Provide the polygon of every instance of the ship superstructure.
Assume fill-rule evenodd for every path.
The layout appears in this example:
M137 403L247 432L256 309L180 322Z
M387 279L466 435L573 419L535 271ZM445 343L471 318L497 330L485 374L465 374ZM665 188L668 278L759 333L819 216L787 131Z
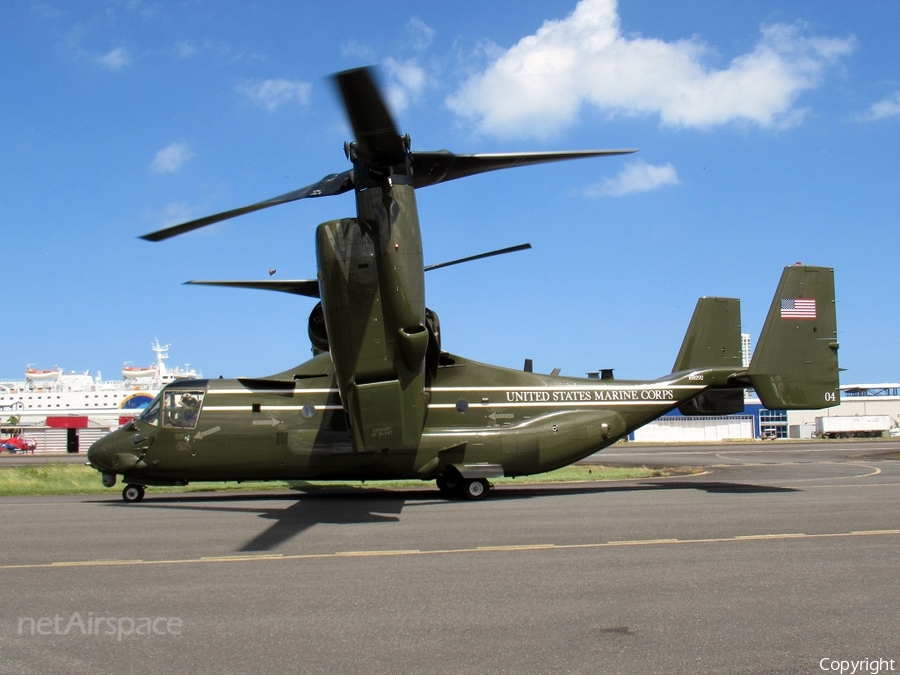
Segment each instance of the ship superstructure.
M169 369L166 365L169 345L162 345L157 341L152 346L156 359L154 364L146 367L135 367L126 363L122 368L122 380L104 381L100 374L66 372L58 367L48 370L39 370L28 366L23 380L0 380L0 421L5 427L14 424L24 427L37 426L54 426L54 420L62 418L88 418L88 427L117 427L124 418L133 416L146 407L164 385L179 379L199 377L198 373L189 367Z

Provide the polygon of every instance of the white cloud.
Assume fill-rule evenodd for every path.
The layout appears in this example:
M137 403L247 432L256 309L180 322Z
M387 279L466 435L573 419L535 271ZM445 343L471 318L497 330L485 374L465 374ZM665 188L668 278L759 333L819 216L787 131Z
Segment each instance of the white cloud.
M431 44L436 31L418 17L414 16L407 22L405 28L408 36L409 36L412 48L416 51L421 52L426 50Z
M120 47L96 58L98 62L105 67L116 71L121 70L130 64L131 60L128 51L124 48Z
M891 96L876 103L871 106L866 113L860 116L863 121L874 121L892 117L900 117L900 90Z
M347 39L341 43L340 48L341 54L345 59L358 60L365 63L375 61L377 57L375 51L369 47L355 41L351 39Z
M307 82L280 78L267 80L260 82L244 82L237 86L238 92L246 96L251 100L266 107L270 111L275 109L284 103L295 102L306 105L308 101L311 85Z
M135 13L145 20L161 16L164 10L159 4L154 2L150 3L137 0L129 0L126 6L127 9Z
M31 5L31 10L34 15L42 19L53 20L58 19L66 15L67 11L59 8L48 2L40 2Z
M155 229L161 229L188 221L196 217L196 210L192 208L184 202L170 202L163 207L162 212L155 212L148 215L147 220L153 223L152 227Z
M425 90L428 84L428 80L425 70L413 60L401 62L391 58L386 58L383 65L389 79L389 83L387 87L387 97L393 110L402 111Z
M607 178L598 184L585 189L584 194L590 197L611 196L615 197L635 193L651 191L664 186L680 184L677 173L672 164L658 165L652 165L642 161L635 161L627 164L619 175L613 178Z
M188 146L185 142L174 142L157 152L150 165L150 172L161 174L177 172L189 159L195 156Z
M616 0L581 0L571 15L561 20L547 21L535 34L526 37L500 55L481 73L469 79L447 102L452 110L471 121L480 131L498 135L552 136L575 121L582 106L590 105L610 115L657 115L665 126L702 128L738 121L765 127L782 127L795 123L803 113L794 106L801 93L818 85L827 66L853 50L856 40L806 36L802 27L779 24L762 27L760 40L751 52L738 56L720 70L706 64L713 50L697 38L673 42L622 35Z
M189 58L193 56L197 53L197 48L192 42L182 41L175 44L175 51L178 57L183 58Z

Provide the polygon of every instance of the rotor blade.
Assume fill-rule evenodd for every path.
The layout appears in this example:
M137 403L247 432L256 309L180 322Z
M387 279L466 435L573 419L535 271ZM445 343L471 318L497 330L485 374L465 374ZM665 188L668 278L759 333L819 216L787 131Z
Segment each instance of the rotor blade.
M277 291L314 298L320 298L318 280L270 280L248 281L212 281L192 280L184 283L188 285L200 285Z
M383 165L396 165L404 162L406 151L404 141L400 137L395 124L375 81L373 68L360 68L335 74L334 78L344 102L345 108L357 142L357 150L362 158Z
M213 280L193 280L184 283L187 285L200 285L277 291L314 298L320 297L318 280L250 280L246 281L226 280L221 281ZM489 257L525 250L532 248L530 242L510 247L424 267L424 271L428 271Z
M305 198L338 195L353 188L353 176L352 169L338 174L330 174L316 183L307 186L264 201L208 216L153 232L139 237L145 240L154 242L163 240L215 223L259 210Z
M460 259L427 266L424 267L424 271L428 271L485 258L519 251L533 248L529 242L511 247L475 255Z
M413 171L413 186L418 188L490 171L515 167L580 158L626 154L635 153L637 149L615 149L605 150L515 153L506 153L458 155L446 150L427 152L411 152L411 159Z

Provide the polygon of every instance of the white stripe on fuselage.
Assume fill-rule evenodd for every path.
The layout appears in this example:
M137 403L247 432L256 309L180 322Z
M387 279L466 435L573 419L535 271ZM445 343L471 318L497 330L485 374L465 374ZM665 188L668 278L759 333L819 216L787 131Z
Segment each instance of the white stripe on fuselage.
M429 394L457 394L471 406L486 409L521 408L597 408L645 406L668 406L676 404L683 396L677 395L705 389L704 385L646 383L642 384L592 386L574 385L522 387L487 386L483 387L434 387L424 390ZM236 395L287 396L305 398L312 396L330 396L340 394L337 388L304 388L260 390L238 388L213 390L207 392L211 398L219 395L230 396ZM295 404L281 405L269 403L260 407L260 411L301 411L303 407ZM204 407L204 411L227 412L246 411L249 406L245 404L240 406L210 405ZM441 403L430 403L427 408L435 410L455 410L458 404L454 402ZM493 394L503 392L505 400L476 400L486 394ZM325 405L315 407L321 410L342 410L342 405Z

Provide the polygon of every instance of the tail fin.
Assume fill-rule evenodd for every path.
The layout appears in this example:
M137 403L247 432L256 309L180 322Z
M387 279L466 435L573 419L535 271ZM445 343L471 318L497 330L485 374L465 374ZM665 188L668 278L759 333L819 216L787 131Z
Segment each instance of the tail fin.
M712 368L731 368L736 374L742 370L740 300L731 298L705 297L699 299L680 350L673 368L673 372ZM744 411L743 388L709 389L678 408L683 415L721 415Z
M837 352L838 348L833 268L796 265L785 268L748 370L748 376L763 405L770 409L817 409L835 406L840 402Z
M702 368L719 367L732 367L737 371L742 368L741 349L741 325L740 300L731 298L705 297L699 299L674 366L673 372Z

